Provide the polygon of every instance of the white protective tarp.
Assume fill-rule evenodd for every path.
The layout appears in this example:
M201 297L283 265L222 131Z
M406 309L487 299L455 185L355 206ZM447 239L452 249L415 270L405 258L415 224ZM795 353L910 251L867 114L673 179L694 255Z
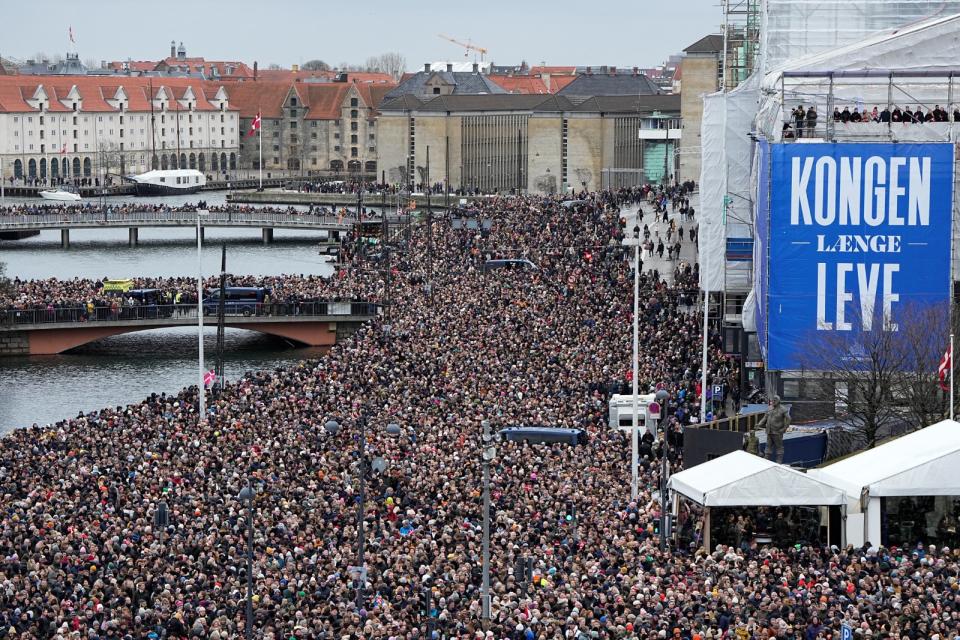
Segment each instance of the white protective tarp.
M846 498L841 490L809 477L803 473L743 451L736 451L675 474L669 478L669 488L706 507L745 506L817 506L842 504Z
M816 0L765 0L761 5L761 19L763 38L763 47L769 68L802 56L833 50L863 39L878 31L902 27L933 18L960 13L960 0ZM950 55L950 51L944 49L943 54Z
M832 92L834 106L871 110L876 105L881 111L889 100L895 105L914 108L919 104L930 110L936 103L952 111L954 105L946 105L950 94L947 77L923 77L924 72L953 70L960 66L955 52L960 48L960 15L954 14L895 29L878 32L866 38L839 48L791 59L769 69L763 77L760 91L763 96L756 122L757 131L771 141L780 141L784 122L784 101L788 112L799 104L816 106L819 115L818 126L822 126L833 113L828 108L828 98ZM852 123L837 125L837 136L861 135L866 139L874 137L890 140L890 129L896 137L898 129L910 140L918 139L936 141L948 139L948 126L936 126L932 123L930 129L908 128L902 124L889 126L878 124ZM833 82L826 76L803 78L784 76L784 72L834 72ZM843 76L842 71L862 71L873 70L874 76L858 78ZM887 73L892 72L904 74L910 71L918 72L914 78L901 75L888 82Z
M865 491L872 497L960 495L960 422L945 420L822 468L810 471L809 475L846 492L850 501L859 501Z
M700 207L697 213L700 222L698 232L698 247L701 269L701 286L706 286L712 291L724 290L726 283L726 237L751 237L752 205L750 179L753 154L753 141L750 134L759 98L759 78L752 76L731 92L718 92L705 96L701 133L702 164L700 182ZM724 218L724 196L728 196L725 223Z

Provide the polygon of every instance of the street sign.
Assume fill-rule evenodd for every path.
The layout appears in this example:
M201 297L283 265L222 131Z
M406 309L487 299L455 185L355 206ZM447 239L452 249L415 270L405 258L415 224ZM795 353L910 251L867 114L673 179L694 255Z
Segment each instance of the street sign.
M661 408L659 402L653 401L655 402L650 402L647 406L647 417L657 420L661 418Z
M713 395L715 398L723 395L723 385L719 384L715 384L714 386L713 384Z
M847 624L843 624L841 628L841 640L853 640L853 631L851 627Z

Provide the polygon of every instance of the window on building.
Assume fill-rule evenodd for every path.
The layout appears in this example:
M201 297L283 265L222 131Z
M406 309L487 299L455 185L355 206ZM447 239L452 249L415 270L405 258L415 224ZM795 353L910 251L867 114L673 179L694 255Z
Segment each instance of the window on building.
M373 141L375 138L375 134L371 133L369 135L369 140Z
M318 137L316 132L312 132L311 135L311 139L317 139L317 137Z
M296 118L298 113L296 109L290 109L290 117L292 118Z
M297 122L295 121L291 121L289 124L289 128L292 129L296 129L297 127Z
M279 138L279 131L275 130L272 133L273 137L275 138Z
M350 103L351 107L357 107L358 105L358 98L351 98L351 99Z
M355 135L351 135L351 143L353 144L357 144L358 140L358 136L354 134Z
M356 122L352 122L351 125L351 131L358 131L358 123Z
M290 102L290 106L293 107L297 106L297 98L292 96L291 95Z
M279 145L273 145L273 150L275 151L279 151Z
M311 127L315 128L317 127L317 123L314 119L314 121L311 121Z
M358 110L354 109L350 111L350 116L352 119L356 119L358 116Z
M273 160L273 164L278 165L279 163L279 159L278 157L274 157Z
M358 157L358 150L356 147L352 147L351 150L351 157Z
M433 90L433 95L440 95L441 91L439 87L434 87Z

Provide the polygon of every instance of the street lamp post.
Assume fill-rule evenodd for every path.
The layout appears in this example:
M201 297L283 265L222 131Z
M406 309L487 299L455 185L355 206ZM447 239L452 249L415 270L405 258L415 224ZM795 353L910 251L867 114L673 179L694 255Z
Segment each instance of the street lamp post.
M490 462L496 459L496 450L489 420L483 420L482 424L483 434L483 505L482 580L481 595L482 619L485 625L489 625L491 617L490 570Z
M208 214L207 210L197 209L197 260L198 274L197 287L198 299L197 303L198 319L198 384L199 410L198 421L204 421L206 410L204 377L205 379L203 320L204 314L203 299L204 295L203 286L202 245L202 237L201 216Z
M246 571L247 595L246 602L245 635L246 640L252 640L253 608L253 584L252 580L253 564L253 526L252 505L254 493L249 481L248 476L247 484L240 492L238 497L241 502L246 504L247 512L247 534L246 557L247 566Z
M660 409L661 414L660 422L663 426L663 440L661 444L661 456L660 493L661 505L660 544L661 550L666 550L667 542L667 533L666 529L668 493L667 483L668 465L668 455L669 449L667 432L668 404L670 393L663 389L658 389L655 395L655 399Z
M632 337L633 341L632 370L632 405L631 448L631 501L637 500L639 492L639 476L638 467L639 445L638 429L639 425L638 388L638 335L639 293L640 245L639 241L640 233L638 222L634 228L634 288Z
M366 415L364 412L359 419L360 437L358 442L359 490L357 516L358 523L357 564L360 573L357 582L355 606L358 612L363 606L364 575L365 559L365 487L366 483L365 476L365 451Z

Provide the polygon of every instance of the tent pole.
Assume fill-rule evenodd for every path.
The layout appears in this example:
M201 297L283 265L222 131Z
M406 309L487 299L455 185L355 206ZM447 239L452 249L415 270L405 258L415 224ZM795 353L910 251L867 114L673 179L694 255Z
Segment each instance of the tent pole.
M710 508L705 506L704 508L703 529L703 544L707 555L709 556L711 552L711 538L710 534L711 520L711 512Z

